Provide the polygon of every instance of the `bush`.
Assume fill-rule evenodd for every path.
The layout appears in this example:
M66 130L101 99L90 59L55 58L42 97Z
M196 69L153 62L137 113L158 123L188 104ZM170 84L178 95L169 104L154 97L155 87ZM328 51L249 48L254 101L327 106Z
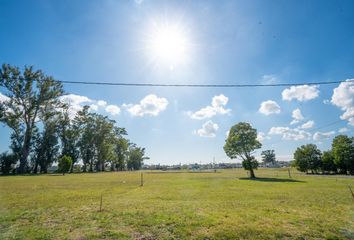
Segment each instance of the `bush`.
M69 171L72 164L72 160L70 156L65 155L63 156L59 159L58 167L58 171L62 173L64 175Z

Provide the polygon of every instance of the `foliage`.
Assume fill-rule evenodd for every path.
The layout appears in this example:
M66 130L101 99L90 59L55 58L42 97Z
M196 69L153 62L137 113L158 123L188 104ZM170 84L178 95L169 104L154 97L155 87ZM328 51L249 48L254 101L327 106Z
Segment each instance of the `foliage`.
M70 156L63 155L65 156L60 157L58 163L58 171L62 173L64 175L69 171L72 165L72 160Z
M0 155L0 172L5 175L10 173L10 171L14 169L14 165L16 164L17 160L16 155L12 153L10 154L6 152L5 152Z
M77 112L73 111L68 104L64 104L60 97L64 94L63 87L61 83L46 75L40 70L35 71L32 67L27 67L21 72L19 68L4 64L0 70L0 87L3 87L8 98L0 107L0 121L6 125L12 130L10 147L12 151L11 155L15 162L19 162L18 173L38 172L46 173L48 168L61 157L66 156L71 157L71 165L70 170L74 171L74 165L82 159L83 165L83 171L97 171L105 171L109 166L111 170L126 170L129 156L131 169L140 169L144 159L144 148L139 148L135 145L129 151L130 142L122 136L127 135L125 129L117 126L116 122L103 115L90 112L89 106L85 106ZM14 170L14 164L9 164L10 170L6 168L6 172Z
M267 164L274 164L276 163L276 159L275 152L274 150L265 150L264 152L263 150L261 154L263 162Z
M341 172L345 174L345 173L349 172L350 174L354 174L354 142L353 137L351 138L345 135L338 135L333 139L332 146L332 150L334 159L334 163L337 165Z
M297 148L294 154L294 157L295 163L299 171L306 172L311 171L312 173L316 172L317 173L321 166L321 152L317 147L315 144L307 144L306 145L302 145L302 146Z
M44 129L42 133L37 135L36 141L35 148L34 168L33 172L36 173L38 172L38 167L40 167L40 172L47 173L47 170L50 165L57 160L57 157L59 153L58 136L58 128L56 122L52 121L45 121Z
M148 157L145 157L145 148L142 148L138 147L134 144L132 144L129 148L128 154L127 165L128 170L137 170L141 169L143 162L146 159L148 159Z
M257 130L253 128L249 123L241 122L231 127L224 147L225 154L232 159L239 157L243 160L243 166L249 170L251 174L251 178L255 178L254 172L253 170L256 165L254 162L256 161L251 155L255 149L261 148L262 144L257 140Z
M322 154L322 163L321 168L324 173L332 173L330 172L336 173L337 171L337 167L334 161L334 157L332 151L324 151Z
M112 165L113 166L112 170L116 169L122 171L125 169L127 158L128 151L129 145L129 141L126 139L122 137L118 138L117 138L115 142L115 146L114 151L115 151L116 157Z
M253 169L257 169L259 164L257 160L256 160L254 156L251 156L249 160L250 161L244 161L242 162L242 166L243 166L245 170L247 170L251 171Z
M16 140L22 140L19 144L19 158L20 162L19 169L19 173L25 173L28 166L28 159L33 147L33 134L35 130L37 122L43 112L42 110L50 104L54 109L56 105L60 105L59 97L63 94L63 89L61 83L46 75L40 70L34 71L32 67L25 67L22 73L19 68L11 66L7 64L3 64L0 70L0 86L5 88L9 100L4 102L1 111L1 117L0 121L4 123L13 130Z

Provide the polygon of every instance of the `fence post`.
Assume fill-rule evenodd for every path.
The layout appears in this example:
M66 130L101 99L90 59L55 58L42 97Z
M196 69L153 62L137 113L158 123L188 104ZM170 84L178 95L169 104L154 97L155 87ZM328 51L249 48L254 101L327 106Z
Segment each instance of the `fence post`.
M100 204L100 208L99 210L101 213L102 209L102 199L103 197L101 193Z
M141 185L140 186L142 187L144 183L143 180L143 173L141 173Z
M291 175L289 167L288 170L289 178L292 178Z
M348 187L352 195L352 196L354 200L354 194L350 186L348 184Z

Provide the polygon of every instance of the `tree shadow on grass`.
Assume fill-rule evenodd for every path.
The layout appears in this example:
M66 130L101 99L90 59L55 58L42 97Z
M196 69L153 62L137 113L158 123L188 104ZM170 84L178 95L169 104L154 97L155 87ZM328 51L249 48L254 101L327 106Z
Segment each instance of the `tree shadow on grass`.
M252 181L269 182L299 182L304 183L305 181L298 180L292 179L275 178L250 178L242 177L244 178L239 178L239 180L248 180Z

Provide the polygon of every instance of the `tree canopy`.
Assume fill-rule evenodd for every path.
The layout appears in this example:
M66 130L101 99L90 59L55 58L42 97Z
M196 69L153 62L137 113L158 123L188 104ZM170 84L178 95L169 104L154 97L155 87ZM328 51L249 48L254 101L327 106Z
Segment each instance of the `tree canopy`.
M276 160L275 151L273 150L265 150L264 152L263 150L261 154L263 162L266 164L275 164Z
M257 140L257 130L253 128L249 123L241 122L233 126L232 126L230 130L224 146L224 150L227 156L233 159L239 157L242 159L244 168L250 171L251 178L255 178L254 169L257 169L258 163L254 157L252 156L252 152L257 149L261 148L262 144Z
M1 173L5 174L12 173L16 169L17 173L46 173L48 168L65 156L70 158L70 171L74 170L74 164L83 163L82 171L125 170L129 169L136 170L141 168L145 158L145 149L137 146L124 137L128 134L125 129L118 126L114 120L100 114L92 112L88 106L84 106L76 112L72 112L69 105L60 100L64 93L62 84L39 70L35 70L31 67L25 67L23 71L16 67L4 64L0 70L0 86L4 88L7 98L0 106L0 121L11 129L11 153L3 153L0 158Z

